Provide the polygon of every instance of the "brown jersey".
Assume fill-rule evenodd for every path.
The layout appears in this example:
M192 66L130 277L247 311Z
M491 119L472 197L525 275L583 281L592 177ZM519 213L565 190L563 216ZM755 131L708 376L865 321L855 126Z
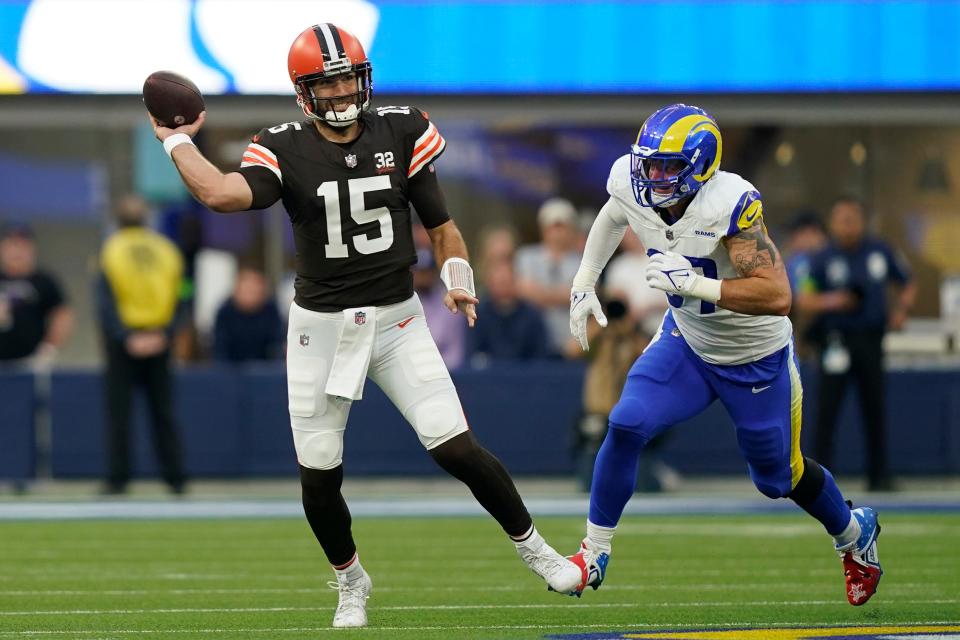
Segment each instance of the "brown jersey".
M324 312L359 306L380 306L404 301L413 294L411 267L417 260L412 238L409 181L430 165L445 149L445 141L424 112L410 106L379 107L361 116L361 134L352 142L340 144L324 139L310 120L287 123L265 129L253 137L244 154L240 169L254 193L254 208L265 208L281 198L292 223L296 250L296 303L304 308Z

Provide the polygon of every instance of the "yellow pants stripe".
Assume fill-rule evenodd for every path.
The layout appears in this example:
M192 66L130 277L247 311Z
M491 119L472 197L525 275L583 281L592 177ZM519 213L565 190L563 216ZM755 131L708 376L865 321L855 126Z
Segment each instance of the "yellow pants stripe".
M791 489L796 486L803 472L804 463L800 445L800 440L802 421L802 406L803 394L801 378L795 362L793 341L789 345L788 363L791 386L791 448L790 457L791 477Z

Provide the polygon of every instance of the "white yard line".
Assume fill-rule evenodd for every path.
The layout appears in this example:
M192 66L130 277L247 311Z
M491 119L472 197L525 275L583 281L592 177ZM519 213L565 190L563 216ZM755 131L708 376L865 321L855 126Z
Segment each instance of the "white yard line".
M249 607L227 608L166 608L144 609L91 609L12 611L0 611L0 616L73 615L124 615L184 613L253 613L326 611L332 608L327 607ZM687 602L600 603L584 605L589 608L649 608L674 607L697 608L741 606L846 606L846 602L839 599L829 600L783 601L761 601ZM465 605L401 605L374 607L379 611L396 611L491 610L543 609L568 608L568 601L559 599L555 604L487 604ZM946 599L934 600L898 600L896 604L957 604L960 600L956 599Z
M246 518L304 517L300 500L275 499L267 500L213 500L189 499L175 501L126 499L79 502L57 502L20 500L0 503L0 521L30 520L147 519ZM795 512L796 506L786 501L772 501L759 496L754 498L664 496L654 497L634 497L626 507L625 515L720 514ZM431 499L399 498L390 500L363 498L351 499L351 513L357 517L391 517L486 516L486 512L471 498L444 498ZM870 503L881 510L916 510L925 508L942 511L955 512L960 509L960 502L954 497L901 498L878 497ZM527 501L528 510L536 516L582 516L587 510L587 496L559 498L535 498Z
M806 628L813 626L808 622L773 622L742 621L727 623L692 623L681 625L674 625L644 622L613 624L590 624L512 625L400 626L367 627L364 631L368 633L380 631L429 631L488 630L539 630L562 629L645 629L682 630L704 628ZM0 631L0 636L34 636L74 634L79 635L117 634L130 635L163 634L197 634L276 633L331 632L340 633L344 630L326 626L320 627L264 628L153 629L131 630L42 630ZM952 624L950 620L935 620L933 621L906 621L896 622L897 626L922 626ZM831 623L831 627L856 627L869 626L860 621L849 623Z
M129 596L152 595L204 595L307 594L330 593L331 589L324 587L294 587L290 588L265 588L161 589L66 590L62 589L42 590L0 590L0 597L75 596ZM694 585L673 585L655 584L633 585L604 585L604 592L617 591L739 591L781 589L793 589L794 585L785 585L770 583L701 583ZM399 593L478 591L489 592L507 592L528 591L530 586L511 586L507 585L491 586L478 583L474 585L441 587L431 586L389 587L377 586L376 593L390 592ZM928 583L905 582L891 585L899 590L930 588Z

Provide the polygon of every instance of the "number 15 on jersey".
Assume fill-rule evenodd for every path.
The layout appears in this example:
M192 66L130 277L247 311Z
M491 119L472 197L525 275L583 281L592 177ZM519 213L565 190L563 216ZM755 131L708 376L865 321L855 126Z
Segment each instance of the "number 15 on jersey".
M393 243L394 238L393 225L390 210L383 206L372 209L364 209L365 193L391 189L390 177L385 175L347 179L348 199L345 210L357 224L379 222L381 236L372 238L365 234L357 234L351 238L354 247L360 254L373 254L387 250ZM348 247L343 238L339 184L336 180L321 183L317 190L317 196L324 199L328 240L324 250L326 258L347 258L349 254ZM388 160L393 161L392 154L376 154L391 156Z

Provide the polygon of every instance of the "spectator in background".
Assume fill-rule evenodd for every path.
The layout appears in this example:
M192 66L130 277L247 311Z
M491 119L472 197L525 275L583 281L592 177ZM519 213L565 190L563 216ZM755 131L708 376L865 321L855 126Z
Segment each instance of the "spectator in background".
M55 277L37 268L35 240L31 229L26 224L8 223L0 229L0 363L22 363L45 372L51 368L59 351L70 335L74 322L73 314Z
M820 347L819 400L814 454L823 465L830 467L837 419L848 383L852 377L858 385L861 413L866 436L868 489L873 491L892 490L892 482L887 464L884 400L883 336L888 329L901 330L914 300L915 290L908 268L886 243L867 234L865 210L862 203L854 198L842 197L833 204L830 219L830 244L811 259L809 274L800 289L797 304L803 312L816 315L814 333ZM900 286L892 308L888 311L887 289L890 282Z
M479 272L485 273L488 266L502 262L514 265L517 248L517 242L516 233L513 228L506 226L491 226L482 231L479 243L480 247L478 261ZM483 290L481 282L479 290Z
M431 334L448 369L453 370L458 369L464 363L466 348L466 330L462 319L450 313L443 301L446 294L446 288L442 282L433 257L433 252L428 248L419 248L417 252L417 261L413 268L413 285L424 309L424 315Z
M580 210L577 215L574 247L577 254L582 255L585 248L586 241L593 224L597 217L598 210L585 208Z
M788 225L788 240L783 254L788 277L794 296L798 292L800 285L809 276L811 259L828 245L828 238L824 226L816 212L805 210L797 213Z
M98 307L106 354L105 385L108 421L108 470L104 494L123 494L131 477L129 441L132 396L136 386L144 387L148 401L156 451L164 479L175 494L184 493L185 480L174 419L170 348L178 314L184 261L175 245L165 237L147 228L148 207L138 196L126 196L118 201L115 210L117 229L106 241L100 253L101 272L97 286Z
M563 354L570 339L569 332L569 309L570 285L579 268L580 256L577 250L577 211L571 202L561 198L552 198L542 204L538 213L538 222L541 234L541 243L522 247L517 253L515 263L517 279L517 290L520 298L538 307L543 313L547 328L550 354Z
M486 293L477 307L478 323L468 335L471 363L475 366L482 366L491 360L527 360L543 358L548 355L548 340L542 315L538 309L519 298L512 264L505 261L489 263L485 268L484 279Z
M270 294L267 280L263 272L250 266L240 265L232 294L218 310L213 329L214 360L223 362L238 363L253 360L269 360L281 358L286 341L285 326L276 303Z
M827 247L828 239L824 226L816 212L805 210L797 213L788 225L788 238L783 257L788 278L794 298L797 299L802 284L809 277L811 262L814 256ZM816 357L817 348L810 334L811 323L813 319L810 314L803 312L798 303L791 311L790 318L794 325L795 345L798 357L805 362Z

